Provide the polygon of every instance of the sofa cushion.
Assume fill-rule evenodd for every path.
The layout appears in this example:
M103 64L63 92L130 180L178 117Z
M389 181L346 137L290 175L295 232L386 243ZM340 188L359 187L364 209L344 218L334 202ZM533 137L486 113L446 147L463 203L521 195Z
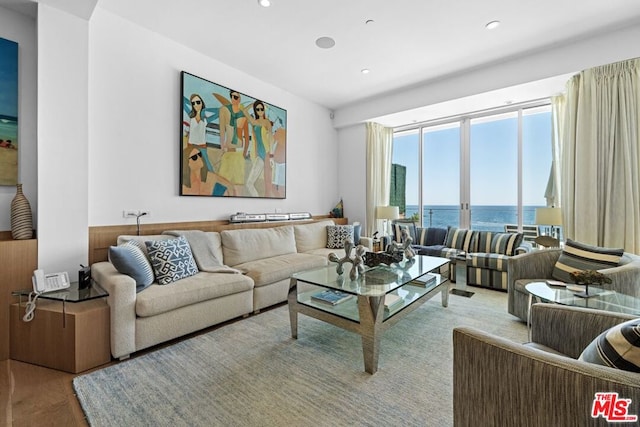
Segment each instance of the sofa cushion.
M493 233L491 240L490 251L488 252L499 254L503 254L508 256L512 256L516 254L516 250L522 242L523 238L523 233ZM478 252L481 251L477 248Z
M152 284L155 278L152 266L140 247L133 240L118 246L112 246L109 248L108 255L109 260L120 273L128 275L134 279L136 283L136 292L139 292Z
M272 257L267 259L257 260L237 265L235 267L244 271L247 276L253 279L255 288L287 279L294 273L327 265L327 259L322 257L308 254L294 253Z
M263 259L286 254L296 253L296 244L293 226L283 226L279 227L260 229L249 229L225 230L220 233L222 238L223 250L225 264L234 267L240 264L256 260Z
M473 249L471 245L474 235L474 233L469 230L465 229L461 229L454 227L449 227L448 230L445 245L448 248L460 250L465 252L469 252Z
M410 220L394 220L392 224L393 241L400 243L402 242L402 230L405 229L407 230L409 235L412 239L413 243L417 242L416 233L416 227L414 222Z
M444 245L446 239L447 233L447 228L429 227L425 228L421 227L416 227L416 238L413 242L413 244L423 246L427 246Z
M176 282L169 286L152 285L137 295L135 308L137 316L144 317L152 316L204 301L242 292L253 290L253 280L240 274L216 273L200 272L194 275Z
M354 239L354 230L352 225L335 225L326 227L327 235L327 248L334 249L339 249L344 248L344 243L345 239L350 239L353 243Z
M640 318L622 323L611 328L601 334L592 341L585 349L579 357L579 360L633 372L640 372Z
M468 262L471 266L479 268L501 271L507 271L508 260L510 256L498 253L472 253L467 255Z
M169 240L158 240L145 242L151 263L157 280L160 285L165 285L196 274L198 270L189 245L185 237L182 236L177 238Z
M567 239L563 250L559 258L554 267L552 275L554 279L560 280L569 283L574 283L569 274L574 271L597 270L610 268L618 266L624 250L620 249L607 248L588 245Z
M295 245L296 243L297 252L307 252L311 250L327 247L327 226L335 225L334 221L330 220L328 221L322 221L313 223L294 225Z

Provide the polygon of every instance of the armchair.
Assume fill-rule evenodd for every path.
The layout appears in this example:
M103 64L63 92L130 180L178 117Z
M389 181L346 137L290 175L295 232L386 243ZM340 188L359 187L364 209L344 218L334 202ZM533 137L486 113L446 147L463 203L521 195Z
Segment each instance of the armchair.
M591 418L592 405L596 392L617 392L621 398L631 399L629 414L640 414L640 373L629 372L576 360L589 343L602 332L615 325L635 317L627 315L603 311L549 304L534 304L532 308L532 342L524 345L468 327L456 327L453 332L453 404L454 426L492 425L561 426L609 426L604 418Z
M508 259L507 272L508 312L526 322L528 311L528 294L525 289L526 284L536 281L542 281L553 278L552 274L556 263L562 252L561 248L550 248L530 252L512 257ZM627 295L640 296L640 256L625 252L621 258L619 266L605 269L599 270L613 280L602 287Z

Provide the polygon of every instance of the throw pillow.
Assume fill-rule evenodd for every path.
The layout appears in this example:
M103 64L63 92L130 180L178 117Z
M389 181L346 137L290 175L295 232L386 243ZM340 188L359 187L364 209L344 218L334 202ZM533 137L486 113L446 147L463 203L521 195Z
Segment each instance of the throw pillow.
M354 239L354 229L352 225L334 225L332 226L327 226L327 248L336 249L340 249L344 248L344 240L347 238Z
M165 285L196 274L198 270L189 245L185 237L181 236L177 238L169 240L158 240L145 242L151 263L157 279L160 285Z
M455 227L449 227L448 229L446 241L445 246L448 248L456 249L464 251L469 252L471 238L473 237L473 233L466 229L459 229Z
M355 222L353 223L354 233L354 243L355 245L359 245L360 244L361 230L361 225L359 222Z
M523 238L523 233L496 233L492 235L490 249L490 253L502 254L512 256L516 254L516 248L519 247L522 242Z
M640 372L640 318L628 321L615 326L602 333L587 346L580 356L579 360L632 372Z
M136 283L136 292L139 292L153 283L154 279L154 275L153 270L147 258L140 247L135 242L131 241L122 245L110 247L108 253L109 260L120 273L128 275L134 279Z
M574 271L595 270L610 268L618 266L624 250L620 249L607 248L588 245L567 239L563 251L555 265L552 275L554 279L569 283L573 282L569 274Z

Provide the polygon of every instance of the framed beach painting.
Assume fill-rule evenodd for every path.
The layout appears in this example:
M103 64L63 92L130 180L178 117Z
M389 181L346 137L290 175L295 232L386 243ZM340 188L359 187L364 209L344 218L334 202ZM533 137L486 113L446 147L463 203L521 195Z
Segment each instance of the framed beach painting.
M18 43L0 38L0 185L16 185L18 181L18 151L19 147L18 138Z
M286 198L286 152L287 114L286 110L237 90L220 85L183 71L181 75L180 178L180 195L187 196L269 198Z

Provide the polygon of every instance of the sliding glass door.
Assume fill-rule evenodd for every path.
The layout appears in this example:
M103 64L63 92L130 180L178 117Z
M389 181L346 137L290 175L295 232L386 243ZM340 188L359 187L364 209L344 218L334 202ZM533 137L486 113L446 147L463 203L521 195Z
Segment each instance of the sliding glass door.
M394 135L393 163L398 167L406 169L405 218L413 217L424 226L457 226L479 230L503 231L505 224L529 225L534 223L535 208L546 204L545 196L551 165L551 109L547 100L492 111L477 113L398 129Z

